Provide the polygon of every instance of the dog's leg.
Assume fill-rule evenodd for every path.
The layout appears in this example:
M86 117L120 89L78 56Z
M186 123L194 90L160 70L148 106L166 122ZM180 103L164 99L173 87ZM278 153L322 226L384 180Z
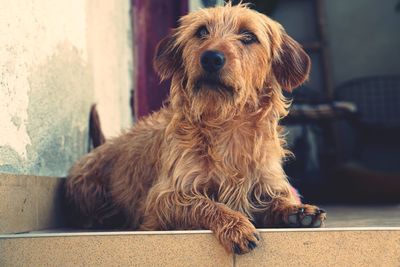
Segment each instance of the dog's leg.
M259 240L259 236L255 228L248 218L242 214L229 208L221 203L217 203L205 197L196 197L191 200L185 199L174 194L162 197L161 201L159 200L157 204L151 206L153 210L147 210L140 228L142 230L156 230L179 229L209 229L213 231L219 241L228 253L244 254L250 251L256 247ZM169 205L165 203L174 203L174 205ZM175 198L181 198L177 201Z
M111 217L113 209L107 204L107 198L105 186L96 181L94 177L80 173L69 177L65 183L64 208L66 219L69 225L77 227L90 228L101 228L106 218Z

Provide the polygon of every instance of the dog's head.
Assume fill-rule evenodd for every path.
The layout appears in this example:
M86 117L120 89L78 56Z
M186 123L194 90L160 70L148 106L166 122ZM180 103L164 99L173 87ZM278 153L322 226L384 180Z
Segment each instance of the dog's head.
M180 21L180 26L159 43L154 61L155 68L162 79L172 78L171 101L177 100L180 106L187 104L193 109L200 113L216 111L221 112L232 112L232 108L258 107L265 97L270 97L274 90L291 90L301 84L307 79L310 69L310 59L298 43L286 34L281 25L262 14L252 10L243 5L235 6L229 4L224 7L218 7L200 10L183 17Z

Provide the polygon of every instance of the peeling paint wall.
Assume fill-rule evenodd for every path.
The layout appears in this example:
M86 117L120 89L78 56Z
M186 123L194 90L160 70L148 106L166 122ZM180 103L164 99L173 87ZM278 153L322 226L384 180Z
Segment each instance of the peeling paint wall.
M129 93L131 88L132 64L130 6L128 1L71 0L67 1L35 0L30 1L18 0L0 0L0 172L5 172L55 176L64 176L72 163L88 151L88 126L89 110L92 103L97 103L101 120L106 136L117 135L121 129L128 127L131 123L129 103Z

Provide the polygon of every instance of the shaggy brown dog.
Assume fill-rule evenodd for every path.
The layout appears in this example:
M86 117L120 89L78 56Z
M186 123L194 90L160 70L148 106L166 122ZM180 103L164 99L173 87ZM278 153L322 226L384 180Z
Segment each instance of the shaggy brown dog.
M288 103L282 95L282 88L290 90L307 80L311 62L299 44L287 35L278 23L242 5L228 6L201 10L183 17L179 27L169 36L160 42L155 59L155 68L162 79L172 78L169 102L164 108L139 122L133 129L97 148L77 163L71 170L66 182L66 197L70 211L69 218L77 225L85 227L108 227L147 230L191 229L211 229L228 252L245 253L256 247L259 238L255 227L280 227L284 226L317 227L323 223L326 214L316 207L299 203L289 184L281 165L286 153L278 124L279 119L287 113Z

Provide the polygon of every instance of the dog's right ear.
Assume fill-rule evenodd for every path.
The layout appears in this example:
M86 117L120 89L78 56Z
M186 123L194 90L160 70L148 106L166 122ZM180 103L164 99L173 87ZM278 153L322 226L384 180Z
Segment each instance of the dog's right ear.
M290 37L282 30L282 43L278 55L273 62L273 70L276 78L279 83L284 90L291 91L295 88L301 85L308 77L310 72L311 64L310 58L307 54L303 49L300 44Z
M173 31L167 36L160 41L157 46L155 56L153 62L155 70L162 80L170 79L174 73L182 66L181 59L181 52L179 48L176 43L176 37Z

